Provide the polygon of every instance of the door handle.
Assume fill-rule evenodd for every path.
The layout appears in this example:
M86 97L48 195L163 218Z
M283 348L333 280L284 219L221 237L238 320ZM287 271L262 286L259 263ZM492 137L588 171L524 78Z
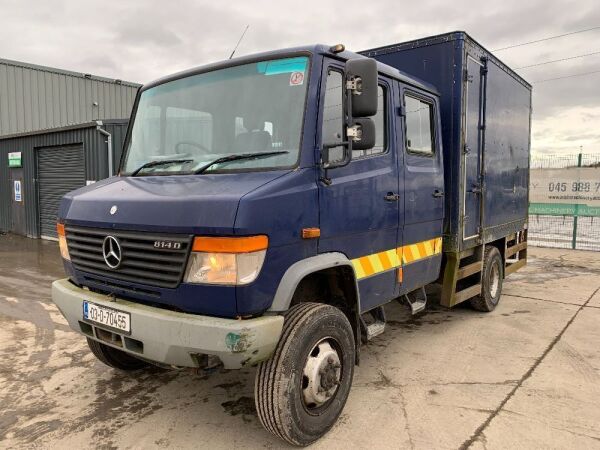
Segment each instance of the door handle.
M398 201L400 197L400 195L392 192L388 192L384 199L389 202Z
M438 189L437 189L433 192L432 196L436 198L442 197L444 196L444 192Z

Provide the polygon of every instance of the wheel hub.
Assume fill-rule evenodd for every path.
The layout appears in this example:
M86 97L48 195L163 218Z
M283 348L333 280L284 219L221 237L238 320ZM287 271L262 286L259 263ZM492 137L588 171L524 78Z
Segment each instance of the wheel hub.
M341 365L338 353L331 345L327 339L323 339L313 347L307 359L303 372L303 397L307 407L312 408L320 406L328 401L336 391L340 383L341 371Z
M496 263L491 266L490 280L490 294L492 298L495 298L498 292L500 280L500 273L499 268L497 263Z

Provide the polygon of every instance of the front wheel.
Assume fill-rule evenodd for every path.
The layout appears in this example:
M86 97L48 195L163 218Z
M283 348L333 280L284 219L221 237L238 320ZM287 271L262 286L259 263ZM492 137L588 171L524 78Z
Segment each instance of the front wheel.
M353 330L347 318L339 309L329 305L313 303L302 303L291 308L286 315L282 335L273 355L270 359L260 364L255 380L255 400L259 418L264 427L273 434L294 445L306 446L320 438L334 425L346 402L351 387L355 361L355 344Z

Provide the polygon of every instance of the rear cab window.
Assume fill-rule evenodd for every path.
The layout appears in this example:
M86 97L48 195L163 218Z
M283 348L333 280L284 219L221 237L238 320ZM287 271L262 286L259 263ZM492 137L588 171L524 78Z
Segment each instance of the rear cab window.
M409 153L425 156L433 156L435 147L434 142L434 112L433 101L417 95L406 92L404 96L406 139L406 148Z

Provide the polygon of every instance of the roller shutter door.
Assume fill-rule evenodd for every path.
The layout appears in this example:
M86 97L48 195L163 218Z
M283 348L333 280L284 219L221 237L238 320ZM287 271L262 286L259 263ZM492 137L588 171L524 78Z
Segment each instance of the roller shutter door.
M39 217L40 232L42 238L57 238L56 225L58 208L62 197L67 193L78 188L85 186L85 167L83 145L76 146L43 148L37 150Z

